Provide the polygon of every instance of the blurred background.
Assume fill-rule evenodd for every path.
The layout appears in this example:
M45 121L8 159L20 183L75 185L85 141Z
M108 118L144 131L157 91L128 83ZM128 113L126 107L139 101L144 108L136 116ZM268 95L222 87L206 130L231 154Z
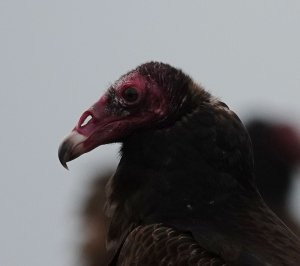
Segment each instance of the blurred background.
M295 0L284 1L264 0L240 1L236 0L218 1L102 1L54 0L50 1L32 0L0 0L0 96L1 129L0 224L0 265L10 266L29 265L33 266L80 265L81 247L85 256L90 254L85 243L87 219L92 211L87 207L94 195L98 177L112 171L117 166L119 145L115 144L102 147L69 164L70 171L66 171L59 163L57 156L57 148L62 139L74 126L82 112L99 98L106 88L122 74L142 63L151 60L163 61L181 68L235 110L244 122L257 129L258 143L255 150L256 158L262 159L260 172L272 178L262 184L271 187L273 183L284 189L271 192L282 201L273 205L282 214L282 207L294 224L300 221L300 193L299 162L297 141L300 130L299 116L300 112L300 2ZM276 166L264 165L274 153L276 158L271 160ZM276 167L275 173L283 173L278 177L269 172ZM262 150L267 153L260 156ZM271 153L266 149L271 146ZM264 142L262 136L267 136Z

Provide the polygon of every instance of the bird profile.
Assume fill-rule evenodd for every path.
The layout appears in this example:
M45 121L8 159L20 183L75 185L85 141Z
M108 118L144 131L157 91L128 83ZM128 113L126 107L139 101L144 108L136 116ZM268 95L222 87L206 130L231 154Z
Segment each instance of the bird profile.
M77 125L61 144L59 150L59 158L62 165L101 145L117 142L122 142L121 157L117 170L110 180L107 188L108 194L105 211L110 221L107 237L107 252L110 265L257 265L289 265L293 266L300 265L300 241L272 211L265 204L256 187L254 174L251 141L245 128L236 114L224 103L214 97L182 71L167 64L156 62L150 62L141 65L124 75L108 88L107 92L81 116Z

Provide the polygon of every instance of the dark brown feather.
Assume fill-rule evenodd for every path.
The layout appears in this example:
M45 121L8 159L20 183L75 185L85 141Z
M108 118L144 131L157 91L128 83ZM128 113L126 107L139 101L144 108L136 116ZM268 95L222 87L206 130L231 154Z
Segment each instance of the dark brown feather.
M194 240L192 236L184 233L181 233L173 229L160 224L153 224L151 225L139 226L132 231L128 236L123 246L118 259L117 266L130 266L139 265L148 266L152 265L163 266L167 265L190 266L224 266L228 265L221 259L215 255L208 252L204 249Z

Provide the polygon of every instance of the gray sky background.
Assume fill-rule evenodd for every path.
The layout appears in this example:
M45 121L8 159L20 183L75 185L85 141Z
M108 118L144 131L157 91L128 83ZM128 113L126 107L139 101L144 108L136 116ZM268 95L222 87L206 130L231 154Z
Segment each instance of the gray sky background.
M271 0L232 1L132 1L26 0L0 0L0 104L1 120L0 234L0 266L31 266L74 265L76 261L76 231L78 227L78 208L84 189L90 182L89 177L95 167L102 167L118 159L117 151L118 145L105 146L69 164L71 171L64 170L59 164L57 157L57 149L61 140L73 127L82 112L99 98L108 85L125 72L146 61L155 60L167 62L181 68L223 100L243 118L247 118L248 111L265 114L273 118L287 119L300 127L299 117L300 111L299 99L300 93L300 1L294 0L281 1Z

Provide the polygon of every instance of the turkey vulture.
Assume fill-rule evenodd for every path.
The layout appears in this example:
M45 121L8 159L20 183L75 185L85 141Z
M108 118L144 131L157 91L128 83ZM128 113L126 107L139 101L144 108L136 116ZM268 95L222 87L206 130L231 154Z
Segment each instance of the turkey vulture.
M110 259L108 265L279 265L300 266L300 241L266 205L259 194L254 181L253 162L251 143L247 132L237 115L223 103L195 83L188 75L170 65L156 62L149 62L139 66L116 81L98 101L82 115L72 132L65 139L59 149L59 159L65 167L67 162L101 145L116 142L122 142L121 158L115 175L110 179L106 212L110 219L109 230L107 236L107 247Z

